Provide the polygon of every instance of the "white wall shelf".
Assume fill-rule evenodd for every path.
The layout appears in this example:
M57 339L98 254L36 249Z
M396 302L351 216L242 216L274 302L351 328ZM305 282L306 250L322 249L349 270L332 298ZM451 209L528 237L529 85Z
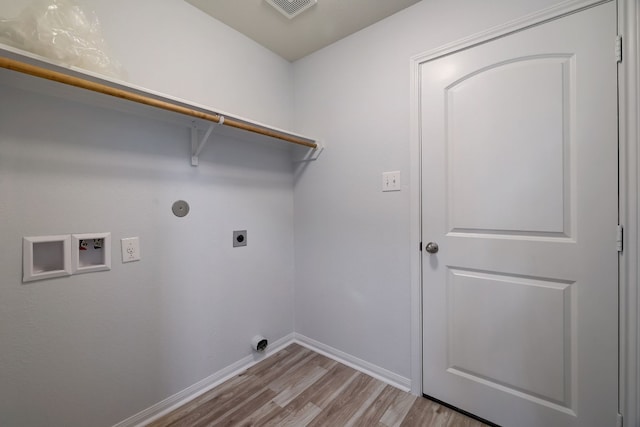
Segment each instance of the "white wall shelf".
M191 128L191 166L199 166L199 156L216 129L227 128L230 135L247 140L264 139L287 142L304 148L304 153L300 154L300 149L296 151L296 161L308 161L317 159L324 147L312 138L225 113L221 111L139 87L85 70L55 63L45 58L0 43L0 83L43 93L93 105L145 116ZM215 132L224 135L228 132Z

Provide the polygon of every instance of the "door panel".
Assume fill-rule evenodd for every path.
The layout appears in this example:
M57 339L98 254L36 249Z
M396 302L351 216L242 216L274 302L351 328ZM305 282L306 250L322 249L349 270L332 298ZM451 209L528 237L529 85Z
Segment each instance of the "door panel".
M615 31L615 4L610 2L421 64L420 81L422 164L422 242L438 242L439 251L423 257L423 391L428 395L507 427L570 426L582 427L615 425L617 410L617 256L615 237L617 221L617 127L616 64L612 54Z
M565 101L569 96L571 58L521 58L464 76L445 90L446 146L448 150L448 197L450 209L451 230L471 230L481 233L501 231L532 233L563 233L565 224L564 189L569 172L563 161L568 138L563 131L568 128L571 107ZM519 108L523 104L527 104L527 108Z
M449 340L449 372L456 375L464 373L466 377L500 386L507 391L512 390L558 403L568 405L569 382L571 375L571 284L540 278L529 278L450 268L447 277ZM476 330L486 331L477 335ZM470 323L474 328L467 328Z

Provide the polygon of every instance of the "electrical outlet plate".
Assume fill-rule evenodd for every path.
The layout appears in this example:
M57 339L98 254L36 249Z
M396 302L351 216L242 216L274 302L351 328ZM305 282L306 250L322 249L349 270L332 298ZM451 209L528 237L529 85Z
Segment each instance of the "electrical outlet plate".
M122 251L122 262L125 263L129 262L138 261L141 259L140 254L140 246L138 237L134 237L130 238L125 238L121 239Z
M237 247L246 246L247 244L247 230L238 230L233 232L233 247Z
M401 191L401 186L400 171L394 171L392 172L384 172L382 176L382 191L384 192L397 191Z

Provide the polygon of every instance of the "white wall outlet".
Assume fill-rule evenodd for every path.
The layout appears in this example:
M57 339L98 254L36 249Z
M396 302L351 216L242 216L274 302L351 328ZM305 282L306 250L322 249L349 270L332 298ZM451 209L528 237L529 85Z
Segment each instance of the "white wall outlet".
M401 191L401 181L400 177L401 177L400 171L394 171L390 172L384 172L382 175L382 192L397 191Z
M140 254L140 246L138 237L134 237L130 238L125 238L121 239L122 253L122 262L125 263L129 262L138 261L141 259Z

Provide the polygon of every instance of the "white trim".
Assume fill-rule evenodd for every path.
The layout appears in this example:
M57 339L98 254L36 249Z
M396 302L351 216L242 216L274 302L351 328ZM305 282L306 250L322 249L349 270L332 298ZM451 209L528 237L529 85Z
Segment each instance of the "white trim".
M259 355L255 353L245 357L223 369L200 381L185 389L115 425L112 427L140 427L148 424L167 414L173 410L205 393L256 364L294 342L293 338L295 334L288 334L288 335L272 343L264 353Z
M556 5L511 21L491 28L424 53L416 55L412 58L412 63L421 63L465 49L498 38L523 30L529 27L535 26L596 5L609 2L614 0L568 0Z
M620 222L625 228L624 247L620 260L620 396L619 409L624 418L624 425L635 426L640 425L640 367L639 363L640 352L638 346L640 342L640 293L638 289L640 255L638 246L639 242L640 218L639 214L640 190L639 182L640 152L638 145L640 134L638 119L640 115L640 77L639 50L640 23L638 22L640 9L636 0L618 0L618 18L619 32L622 36L623 50L622 62L619 67L620 141Z
M410 259L411 331L410 335L411 351L410 355L411 371L411 394L422 396L423 391L422 386L422 335L422 254L419 250L422 234L421 220L422 214L422 178L421 164L422 152L420 136L420 121L421 113L419 97L420 89L420 65L412 60L410 80L411 96L410 121L410 226Z
M372 377L377 379L406 392L410 392L410 379L399 375L388 370L363 360L327 345L297 333L294 333L294 341L299 344L327 357L332 359Z
M413 190L410 195L411 201L411 222L410 227L412 235L411 244L419 243L421 238L421 158L420 151L421 147L420 136L420 68L423 63L443 56L523 30L602 3L606 3L613 0L568 0L554 6L528 15L429 51L413 56L410 61L411 74L410 115L411 145L411 167L410 185ZM411 353L411 373L412 393L422 395L422 313L421 254L417 256L411 256L411 295L412 299L411 314ZM635 4L628 9L637 12ZM631 4L635 0L619 0ZM640 317L634 323L640 325ZM412 246L411 250L412 255L416 248ZM638 37L635 32L626 36L634 35ZM637 262L638 256L632 258ZM637 345L635 338L639 331L634 336L634 341ZM634 348L634 356L638 355ZM627 57L634 56L627 53ZM412 298L419 298L417 302ZM639 403L636 396L635 402ZM635 157L633 161L635 166Z

